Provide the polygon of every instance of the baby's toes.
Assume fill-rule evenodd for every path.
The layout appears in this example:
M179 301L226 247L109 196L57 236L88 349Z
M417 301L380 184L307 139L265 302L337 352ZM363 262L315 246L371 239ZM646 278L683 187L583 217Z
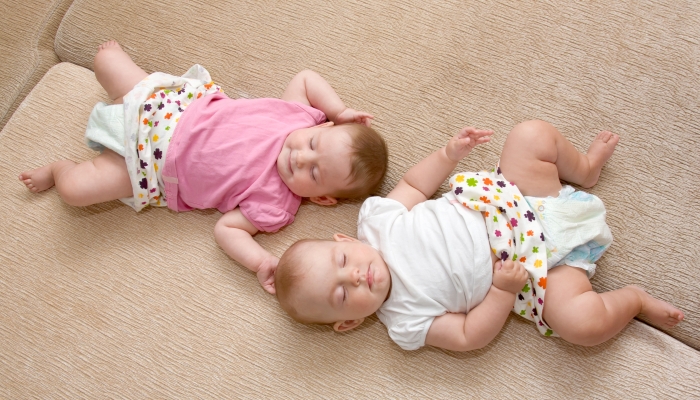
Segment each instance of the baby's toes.
M602 131L597 135L596 139L607 143L607 142L610 138L612 135L612 133L608 131Z
M666 325L671 327L675 326L683 320L684 316L682 312L678 311L673 311L669 313L669 316L666 321Z
M678 310L671 313L671 315L670 315L672 319L678 322L682 321L684 319L684 315L682 311Z
M108 48L106 47L110 47L114 45L114 41L112 40L110 40L102 43L98 46L98 50L102 50Z

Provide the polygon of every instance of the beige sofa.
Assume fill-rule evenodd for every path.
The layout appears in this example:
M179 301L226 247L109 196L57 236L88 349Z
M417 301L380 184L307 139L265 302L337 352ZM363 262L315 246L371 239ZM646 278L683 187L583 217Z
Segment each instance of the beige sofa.
M142 0L0 0L0 117L0 222L0 398L679 398L700 397L700 266L700 233L696 219L700 209L700 3L692 0L608 2L528 1L501 0L477 2L399 0L394 1ZM651 327L640 317L607 343L587 349L540 336L533 325L513 315L490 346L467 354L429 348L407 353L391 342L382 324L374 317L352 333L336 334L326 327L295 324L259 286L254 275L228 258L213 240L213 227L220 214L215 210L178 213L152 208L139 214L118 202L77 209L63 204L54 189L34 196L17 181L18 172L61 158L84 160L95 154L82 144L85 124L93 104L107 98L90 69L98 43L114 38L146 70L181 74L195 62L205 66L231 97L278 97L295 72L310 67L325 76L349 106L371 112L390 147L390 169L380 194L386 194L408 168L467 124L496 130L493 143L477 150L459 167L470 170L494 165L510 127L521 120L538 118L552 122L582 151L597 131L607 128L621 134L622 141L592 192L605 201L616 242L601 261L592 286L603 291L634 283L683 309L687 320L670 332ZM256 239L277 256L296 239L354 233L360 201L347 201L328 209L304 201L295 223L278 233L257 235Z

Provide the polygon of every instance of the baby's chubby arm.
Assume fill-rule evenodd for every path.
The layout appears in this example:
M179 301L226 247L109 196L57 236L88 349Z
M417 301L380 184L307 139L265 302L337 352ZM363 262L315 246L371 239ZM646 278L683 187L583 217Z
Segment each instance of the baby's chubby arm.
M481 130L471 127L464 127L459 133L452 137L446 146L434 152L414 166L407 172L387 197L401 202L409 211L417 204L427 200L432 196L457 165L460 160L468 155L475 146L489 142L493 131L487 130Z
M503 262L497 261L494 265L494 272L492 285L484 301L466 314L458 313L448 313L434 319L426 337L426 344L456 351L468 351L482 348L492 341L502 328L515 302L515 297L525 284L528 276L527 271L520 263L508 260Z
M214 231L215 237L217 242L226 253L230 257L256 273L259 281L265 290L272 294L275 294L274 281L274 275L279 259L268 252L264 249L251 237L259 231L242 213L239 207L226 213L217 221Z
M360 123L370 127L373 116L367 113L359 111L346 107L341 99L327 81L316 72L309 70L305 70L298 73L289 83L281 99L290 102L296 102L308 105L324 112L327 118L335 124L350 123Z

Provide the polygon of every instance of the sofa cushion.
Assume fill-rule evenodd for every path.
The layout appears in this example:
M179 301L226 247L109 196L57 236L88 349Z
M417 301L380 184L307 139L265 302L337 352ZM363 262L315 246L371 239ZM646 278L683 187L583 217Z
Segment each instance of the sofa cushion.
M412 397L522 397L527 388L547 388L552 396L565 398L598 397L692 397L700 383L700 353L669 336L636 320L617 337L602 345L591 348L576 347L558 339L542 337L530 323L512 315L500 335L486 349L462 354L427 348L414 352L404 352L390 341L382 324L374 316L358 331L337 335L328 327L300 325L290 320L259 286L253 274L229 260L213 240L213 227L220 214L216 211L172 212L162 207L138 213L116 201L79 209L63 204L54 189L32 195L17 179L18 172L65 157L79 162L97 154L84 146L82 134L92 106L106 97L91 71L66 62L52 68L19 108L0 135L0 227L0 398L38 397L209 398L240 397L244 398L295 397ZM305 203L300 212L298 221L276 234L256 236L272 252L279 255L292 241L311 235L329 236L334 230L352 234L359 202L350 202L330 209Z
M377 129L387 138L391 152L390 171L381 193L386 194L407 168L444 143L464 124L494 129L497 133L491 144L475 151L460 167L469 170L494 166L510 127L525 119L544 119L553 123L583 152L598 131L606 128L620 134L622 142L604 169L599 184L590 191L603 199L608 209L608 221L616 241L601 261L592 285L599 291L638 283L654 295L680 306L689 318L669 334L700 350L700 320L691 314L700 308L697 292L700 282L697 266L700 233L687 218L700 212L696 188L678 191L678 183L693 186L700 166L700 127L697 116L700 73L697 64L700 10L693 2L603 3L476 2L404 1L389 4L373 0L289 2L230 1L217 4L162 0L152 7L155 13L137 11L145 8L143 0L75 1L60 26L55 47L62 60L90 68L97 44L113 37L147 70L182 74L192 63L204 64L231 97L280 96L293 73L310 67L326 77L349 106L375 113ZM318 236L343 226L352 234L355 216L350 212L321 219L323 228L310 234Z
M13 2L2 0L0 7L0 52L2 56L2 66L0 70L0 130L24 98L50 67L56 64L59 60L53 49L55 34L61 19L73 0L30 0L18 2Z

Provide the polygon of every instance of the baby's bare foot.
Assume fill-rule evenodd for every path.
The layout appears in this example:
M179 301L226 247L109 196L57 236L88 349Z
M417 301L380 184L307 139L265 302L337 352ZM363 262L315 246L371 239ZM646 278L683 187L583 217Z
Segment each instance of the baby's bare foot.
M590 171L588 176L581 185L583 188L589 188L595 185L599 179L600 173L604 164L611 156L614 151L616 146L619 141L619 135L613 133L608 131L603 131L599 133L591 144L587 153L587 157L590 164Z
M637 291L642 301L642 308L640 315L645 317L654 325L664 328L669 328L673 327L683 320L684 316L683 312L667 302L657 299L648 294L644 289L636 286L631 286L629 287Z
M31 192L37 193L53 187L55 183L52 171L52 164L49 164L40 168L23 172L19 176L19 180L23 182Z
M120 45L115 41L111 40L106 42L99 45L98 47L98 51L100 51L108 49L115 49L122 50Z

